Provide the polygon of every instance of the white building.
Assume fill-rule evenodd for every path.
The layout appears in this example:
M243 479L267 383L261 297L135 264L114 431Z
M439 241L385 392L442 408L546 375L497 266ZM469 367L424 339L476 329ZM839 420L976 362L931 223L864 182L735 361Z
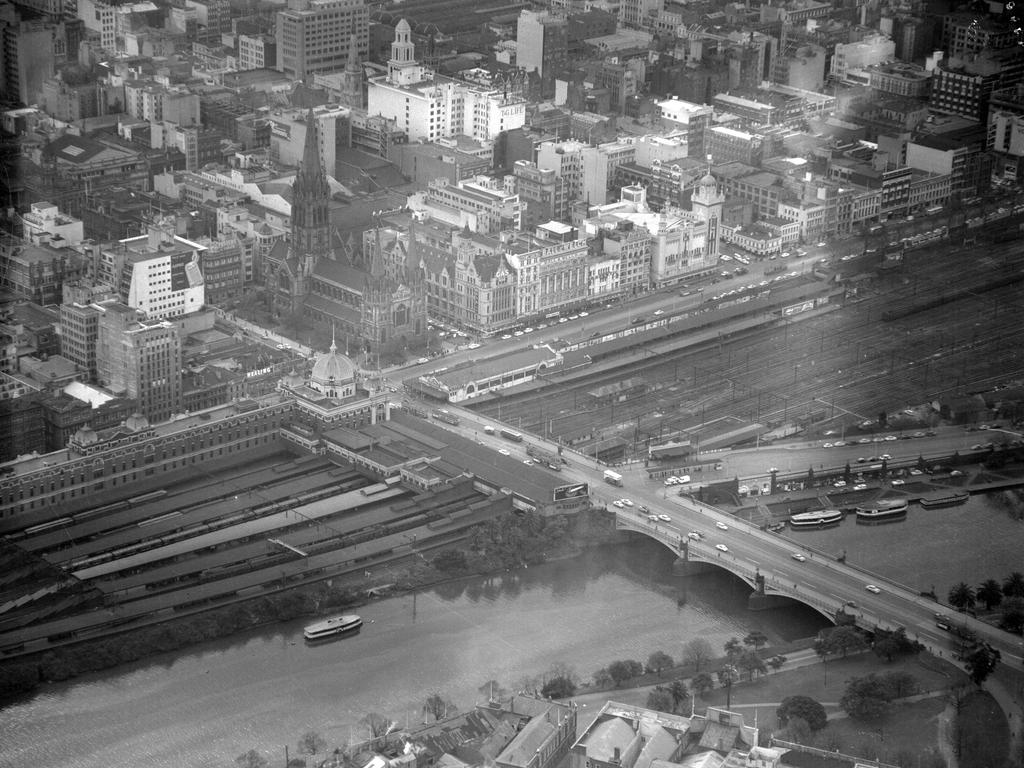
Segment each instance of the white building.
M388 74L369 79L366 112L394 120L398 129L406 133L410 141L433 141L462 134L480 140L491 140L502 132L525 125L525 100L517 89L506 89L443 77L415 61L410 25L403 19L396 27Z
M167 232L157 225L152 225L148 234L119 241L119 245L102 253L99 268L99 279L119 292L123 301L130 307L145 312L147 317L157 319L186 315L199 310L205 304L205 286L200 264L203 246Z
M848 81L856 72L858 81L870 82L870 75L866 71L868 67L895 61L895 42L884 35L876 34L859 41L845 44L836 44L831 63L830 78L836 83Z
M31 204L31 211L23 215L22 221L26 238L35 245L48 244L56 246L71 246L76 245L84 239L83 221L61 213L56 205L48 202L37 202Z
M603 205L607 200L607 194L617 167L625 163L636 161L636 143L626 139L594 146L575 140L543 142L537 147L537 165L541 168L550 168L565 183L567 200L585 202L590 205Z
M506 177L508 183L504 184L484 176L470 180L463 180L454 184L443 178L429 183L427 193L410 198L409 205L412 209L426 213L431 218L453 226L464 227L481 234L496 235L503 231L519 231L522 227L523 206L518 194L513 191L515 176Z
M99 33L101 47L112 54L116 52L116 36L115 27L116 7L100 0L78 0L77 7L77 17L83 21L85 27L90 30Z
M270 157L276 162L286 166L297 166L302 159L308 127L307 122L308 110L304 109L273 110L267 117L271 131ZM318 148L322 165L329 177L335 175L337 137L340 123L351 115L351 109L336 105L323 105L313 109L317 125Z

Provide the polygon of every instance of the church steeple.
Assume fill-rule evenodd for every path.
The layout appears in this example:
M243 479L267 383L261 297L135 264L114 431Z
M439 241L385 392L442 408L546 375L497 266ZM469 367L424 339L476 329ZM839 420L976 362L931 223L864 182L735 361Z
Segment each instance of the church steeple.
M341 103L346 106L358 109L364 109L363 85L364 72L358 56L358 36L354 33L350 36L348 58L342 77L342 84Z
M311 266L320 257L331 258L330 239L330 224L328 214L328 203L330 196L330 188L321 162L318 124L313 109L309 108L306 118L306 134L301 165L293 185L291 254Z

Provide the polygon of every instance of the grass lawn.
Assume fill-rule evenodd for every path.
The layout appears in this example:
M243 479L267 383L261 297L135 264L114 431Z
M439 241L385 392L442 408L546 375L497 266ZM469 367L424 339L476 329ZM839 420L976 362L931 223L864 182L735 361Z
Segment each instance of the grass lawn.
M731 709L743 713L751 723L756 715L756 723L763 733L779 729L775 713L778 702L790 695L806 695L822 703L830 717L830 725L824 730L834 732L837 743L847 750L879 742L880 752L888 754L899 749L926 750L937 743L937 716L945 708L942 698L928 699L912 704L898 705L878 722L867 725L848 719L837 705L850 678L895 671L907 672L916 678L921 692L940 691L952 685L966 682L966 676L950 664L927 655L899 660L885 664L872 654L862 654L848 658L787 670L748 682L737 683L732 688ZM698 709L704 704L725 707L726 691L720 688L709 692L707 700L697 702ZM879 729L884 743L878 736Z

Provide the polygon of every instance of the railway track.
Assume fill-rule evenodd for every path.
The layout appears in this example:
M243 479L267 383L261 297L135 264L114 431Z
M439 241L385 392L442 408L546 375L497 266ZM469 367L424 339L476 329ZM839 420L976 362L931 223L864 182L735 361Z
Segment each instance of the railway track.
M1021 281L1009 279L1022 272L1024 261L1015 243L994 246L979 259L984 263L976 276L964 275L964 253L913 253L902 270L882 273L841 310L794 322L784 322L700 347L657 354L646 350L623 355L621 365L573 380L552 380L548 387L502 396L470 406L523 430L562 440L586 452L601 444L618 443L639 451L647 441L718 421L773 423L851 413L873 420L881 411L925 401L943 393L984 389L1001 380L1024 373L1024 358L1018 348L1024 290ZM643 382L625 389L616 397L595 398L595 393L631 379ZM905 308L898 319L883 321L883 312L897 304Z

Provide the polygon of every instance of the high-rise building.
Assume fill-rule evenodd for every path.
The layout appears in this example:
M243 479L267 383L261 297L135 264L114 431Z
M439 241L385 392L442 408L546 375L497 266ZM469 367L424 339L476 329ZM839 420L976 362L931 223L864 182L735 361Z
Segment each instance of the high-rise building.
M128 306L142 311L150 318L176 317L197 311L205 304L205 286L200 264L203 246L167 232L157 225L152 225L148 234L119 241L118 246L103 251L98 268L98 279L118 291L121 298Z
M99 382L112 392L137 401L140 412L151 421L164 421L181 410L182 396L182 349L178 327L168 320L144 319L139 312L122 303L108 304L99 321L97 358Z
M97 351L99 335L99 322L104 312L103 304L83 304L74 302L62 304L60 308L61 346L61 355L87 371L91 382L98 381ZM116 303L108 300L107 304Z
M491 141L500 133L518 128L526 123L522 76L516 75L500 79L455 79L439 75L416 60L410 24L403 19L397 24L386 75L371 78L368 83L367 113L394 120L397 128L407 134L409 141L424 139L430 141L462 134L480 140Z
M567 36L567 23L565 19L546 12L523 10L518 17L516 58L517 66L528 72L535 72L542 78L553 78L555 69L566 60L568 47Z
M289 0L288 8L277 13L276 41L277 69L293 80L305 80L315 73L338 71L345 68L353 44L357 45L360 56L367 55L369 47L368 9L363 0Z

